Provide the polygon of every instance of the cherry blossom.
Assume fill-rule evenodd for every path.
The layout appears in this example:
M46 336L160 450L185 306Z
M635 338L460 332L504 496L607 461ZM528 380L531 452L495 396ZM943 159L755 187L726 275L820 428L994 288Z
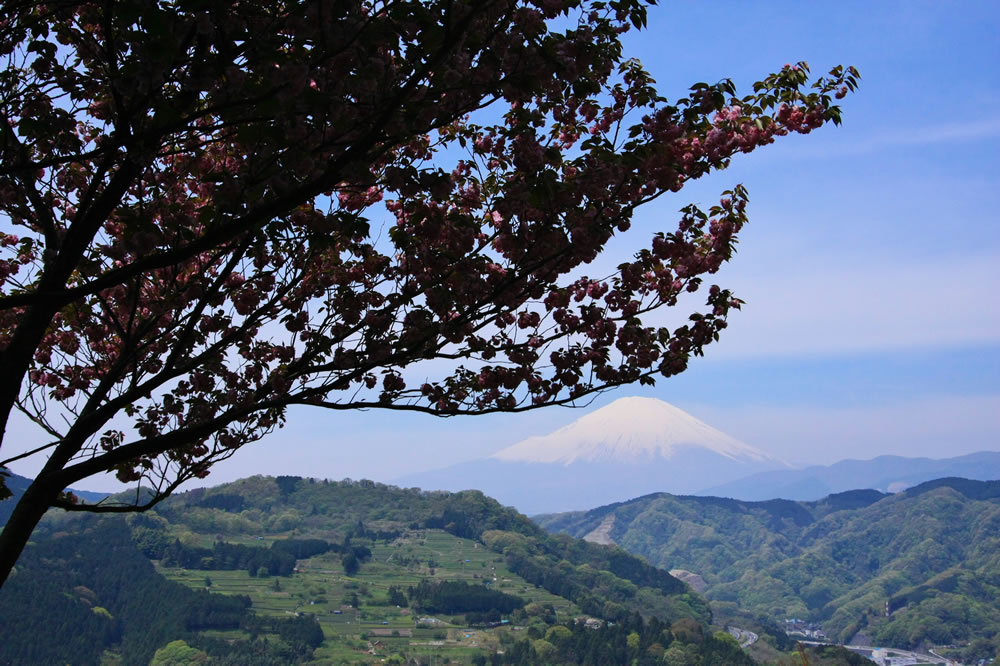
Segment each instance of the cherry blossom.
M586 269L613 236L628 232L637 208L779 138L841 121L837 100L857 86L857 71L840 67L811 82L806 63L785 66L740 97L731 81L696 85L681 99L664 100L641 65L622 54L621 34L645 23L646 3L566 0L284 2L175 2L168 5L125 0L114 3L17 4L0 30L0 156L0 433L17 409L47 434L31 451L8 453L2 465L36 454L46 461L0 537L0 576L4 579L44 510L130 511L150 507L188 479L207 476L212 465L282 425L288 405L421 411L441 416L523 410L568 403L614 386L676 375L718 337L741 302L730 290L710 284L702 307L676 328L644 324L644 316L696 291L729 260L747 216L747 191L736 185L707 210L688 206L611 275L589 276ZM62 494L68 486L107 470L153 490L141 505L78 504Z

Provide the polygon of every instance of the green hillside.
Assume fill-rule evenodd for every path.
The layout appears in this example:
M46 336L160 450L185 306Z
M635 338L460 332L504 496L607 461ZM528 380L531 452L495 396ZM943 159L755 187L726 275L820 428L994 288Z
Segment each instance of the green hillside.
M0 467L0 474L9 496L5 497L0 492L0 526L5 525L18 501L30 483L30 479L14 473L5 467ZM97 493L70 488L66 489L82 500L89 502L96 502L107 496L105 493Z
M600 527L616 544L658 566L697 573L706 583L705 594L711 601L736 603L736 607L778 619L797 618L820 623L832 640L847 642L860 631L879 644L906 647L958 644L964 646L967 655L995 656L1000 640L1000 483L941 478L890 496L873 491L855 491L833 495L816 502L771 501L750 502L708 497L678 497L660 493L586 512L540 516L535 520L551 531L583 537Z
M517 664L553 663L754 664L719 627L713 627L707 603L676 578L617 548L595 545L563 535L553 537L521 515L476 492L427 493L366 482L335 483L288 477L256 477L223 486L176 495L147 514L106 518L50 513L24 554L12 579L0 591L0 663L146 664L175 663L247 664L336 663Z

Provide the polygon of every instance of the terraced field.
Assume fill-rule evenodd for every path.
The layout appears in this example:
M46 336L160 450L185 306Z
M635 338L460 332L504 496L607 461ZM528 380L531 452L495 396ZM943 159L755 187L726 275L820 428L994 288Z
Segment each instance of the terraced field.
M167 577L194 588L204 588L208 579L214 592L249 596L257 614L283 617L300 612L317 616L326 640L314 655L322 663L356 662L367 654L373 660L401 653L433 655L435 662L447 658L461 663L499 644L498 632L518 630L509 626L486 629L468 627L461 616L426 616L389 603L389 588L394 586L403 591L426 578L482 584L522 598L528 604L551 605L560 623L581 613L574 604L526 582L507 568L502 557L472 540L460 538L438 529L410 530L390 542L379 542L371 548L372 556L355 576L346 575L337 552L299 561L293 576L252 577L245 571L200 571L161 566L157 569ZM266 547L279 536L226 538L232 542ZM224 638L247 637L239 631L215 634ZM215 537L199 534L201 545L210 545Z

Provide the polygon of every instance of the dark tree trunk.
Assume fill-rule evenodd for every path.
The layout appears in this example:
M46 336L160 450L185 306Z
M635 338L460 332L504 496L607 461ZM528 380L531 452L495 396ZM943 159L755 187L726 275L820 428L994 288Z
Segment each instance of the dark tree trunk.
M62 489L52 482L45 483L40 476L26 490L20 498L0 536L0 587L6 581L36 526L51 504L58 496Z

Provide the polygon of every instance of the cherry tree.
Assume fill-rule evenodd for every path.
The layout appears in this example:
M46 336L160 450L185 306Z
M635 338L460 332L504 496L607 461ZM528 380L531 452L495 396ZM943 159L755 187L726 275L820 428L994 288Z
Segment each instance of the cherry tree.
M647 4L638 0L119 0L111 4L59 0L43 4L14 2L0 24L0 262L0 433L17 411L45 436L27 445L4 440L0 466L37 455L45 464L19 501L0 538L0 580L5 579L45 510L109 512L144 510L242 447L281 426L289 405L410 410L442 416L520 411L575 401L608 388L677 374L725 329L727 314L741 303L729 290L703 282L731 257L746 216L747 192L737 185L706 211L690 205L610 275L589 276L586 269L613 235L626 232L637 208L777 138L841 121L837 100L856 87L857 71L840 67L813 81L805 64L786 65L740 97L731 81L694 85L682 99L666 100L639 63L622 53L621 35L645 25ZM148 489L137 503L80 504L65 488L105 471ZM652 326L644 316L698 290L705 302L677 327Z

